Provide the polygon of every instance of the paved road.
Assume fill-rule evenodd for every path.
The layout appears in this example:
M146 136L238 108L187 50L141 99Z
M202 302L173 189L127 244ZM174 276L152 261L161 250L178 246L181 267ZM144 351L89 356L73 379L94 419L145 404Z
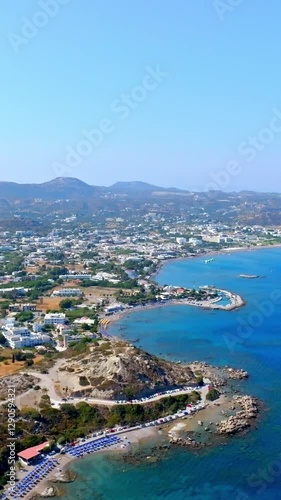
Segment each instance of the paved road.
M39 378L42 382L46 388L52 404L56 407L58 407L66 402L56 393L54 386L54 381L50 376L50 374L43 374L36 372L28 372L29 375ZM80 402L86 402L90 404L100 405L107 406L111 406L116 405L116 401L107 399L93 398L88 398L82 397L80 398L68 399L68 403L76 404ZM151 398L147 401L139 401L136 403L125 403L128 404L146 404L149 402L155 402L161 400L161 399L170 395L182 395L189 394L192 390L183 390L169 394L165 394L155 395L155 397ZM205 386L198 390L201 394L202 401L205 402L208 390L208 386Z

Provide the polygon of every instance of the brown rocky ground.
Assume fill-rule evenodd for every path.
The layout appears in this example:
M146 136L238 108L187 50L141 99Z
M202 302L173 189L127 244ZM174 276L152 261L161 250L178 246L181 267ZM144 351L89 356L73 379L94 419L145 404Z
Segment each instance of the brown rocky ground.
M104 341L90 347L90 352L67 360L60 366L59 375L61 382L72 388L72 394L79 395L86 394L93 397L111 397L121 393L127 388L133 387L135 393L148 389L156 391L171 386L183 386L189 384L196 383L196 378L189 366L175 364L146 353L133 346L121 341Z

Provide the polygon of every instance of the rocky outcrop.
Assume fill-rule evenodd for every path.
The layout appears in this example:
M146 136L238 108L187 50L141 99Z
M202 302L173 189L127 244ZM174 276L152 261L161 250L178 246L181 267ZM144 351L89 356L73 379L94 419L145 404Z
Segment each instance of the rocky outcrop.
M248 378L248 374L245 370L239 369L235 369L227 367L226 366L225 370L229 379L237 380L241 380L247 378Z
M156 392L159 390L171 387L181 387L188 384L196 384L196 377L190 367L173 363L149 354L133 346L121 341L116 341L112 340L111 342L101 342L97 345L91 347L89 352L80 356L69 359L60 367L60 378L65 377L65 385L71 386L73 395L79 394L80 395L86 394L93 397L110 397L121 394L128 388L133 389L134 395L144 390Z
M204 362L196 361L190 365L192 369L195 373L201 373L205 378L209 379L213 386L220 387L226 385L228 380L240 380L248 378L248 374L245 370L239 369L235 369L231 367L227 366L223 367L215 366L210 365Z
M173 436L169 440L170 444L177 446L184 447L200 448L204 445L195 441L195 440L189 437L186 438Z
M241 406L241 410L234 415L221 422L217 427L217 433L221 435L228 435L235 434L242 431L250 426L252 422L252 419L256 419L258 412L257 400L249 396L234 396L233 399L237 405Z
M8 376L4 376L0 378L0 400L4 401L7 399L8 389L9 387L13 387L15 390L15 394L18 396L23 393L32 388L40 381L36 378L27 374L22 373Z
M57 492L55 488L53 487L47 487L42 493L40 496L43 498L48 498L55 497L57 496Z

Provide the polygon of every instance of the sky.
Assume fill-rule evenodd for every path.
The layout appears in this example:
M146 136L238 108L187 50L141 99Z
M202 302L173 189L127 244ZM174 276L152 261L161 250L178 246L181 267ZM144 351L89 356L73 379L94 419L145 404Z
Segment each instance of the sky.
M0 37L0 58L1 70L0 180L19 182L45 182L59 176L76 177L90 184L109 185L117 181L143 181L162 186L171 186L200 191L211 189L233 190L252 189L260 191L281 191L281 173L280 164L281 142L280 0L175 0L171 1L151 0L35 0L10 0L1 4Z

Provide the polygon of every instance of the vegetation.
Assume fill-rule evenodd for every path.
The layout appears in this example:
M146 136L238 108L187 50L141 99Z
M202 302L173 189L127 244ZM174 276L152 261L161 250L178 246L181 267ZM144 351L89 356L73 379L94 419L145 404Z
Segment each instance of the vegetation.
M6 345L6 340L3 334L0 332L0 345L2 345L2 346Z
M32 360L35 358L35 354L31 352L27 351L15 351L13 354L14 359L17 361L23 361Z
M10 304L10 301L8 300L4 301L1 301L0 304L0 317L3 318L6 316L6 312Z
M16 320L20 322L25 322L30 321L32 320L34 316L32 312L30 311L23 311L16 314Z
M220 395L219 391L218 391L214 388L213 388L207 393L206 398L206 399L210 401L214 401L220 397Z
M113 406L110 411L107 407L96 407L80 401L76 406L67 403L61 405L60 409L56 409L51 406L48 395L43 395L38 408L26 408L20 411L16 410L16 453L24 449L41 443L47 440L51 443L56 441L61 443L70 442L80 437L84 437L90 433L106 427L110 428L116 424L125 425L132 425L158 419L176 412L180 409L184 409L187 404L199 402L200 394L195 391L189 395L183 395L166 397L157 402L144 405L119 405ZM7 474L9 466L7 460L8 455L7 440L8 436L7 425L7 414L8 410L5 405L0 412L0 485L4 485L7 480Z
M159 289L155 287L151 287L150 291L145 291L144 287L140 287L138 291L133 294L128 295L123 292L122 290L116 294L116 297L118 301L123 303L126 304L135 306L136 305L144 305L149 303L153 303L157 301L157 297L156 297L159 293Z
M59 307L64 310L67 310L72 308L77 305L81 303L81 300L77 299L73 299L67 298L68 299L64 299L59 303Z
M198 385L201 386L205 385L204 384L204 380L202 375L200 374L196 376L196 380Z
M82 318L83 317L87 317L91 319L97 319L96 311L92 309L90 309L86 307L86 308L73 309L73 310L66 309L65 312L66 316L69 320L73 321L76 319Z
M177 412L177 411L185 408L187 404L196 403L200 400L201 396L198 392L194 391L189 395L170 396L162 399L157 402L144 405L117 405L112 407L109 418L108 423L109 426L113 426L117 424L126 425L133 425L155 420Z

